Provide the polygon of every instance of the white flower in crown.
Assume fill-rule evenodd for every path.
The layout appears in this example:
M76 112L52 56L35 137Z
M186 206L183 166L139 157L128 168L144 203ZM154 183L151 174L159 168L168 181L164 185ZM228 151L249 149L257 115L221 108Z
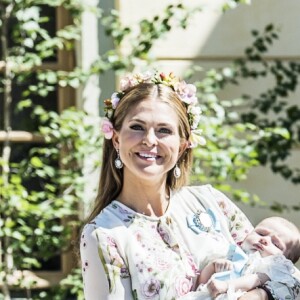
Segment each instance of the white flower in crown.
M102 130L106 138L110 139L112 136L113 125L110 121L119 102L126 93L127 90L142 83L147 83L162 84L171 88L179 97L184 104L187 110L187 115L191 130L191 134L189 139L190 147L192 148L198 145L205 145L206 143L205 139L202 135L202 131L197 129L200 121L202 111L198 105L198 100L196 94L196 86L192 84L188 84L184 81L180 81L172 72L167 75L163 73L153 73L149 71L144 73L129 74L120 80L120 91L113 93L110 99L104 100L104 110L108 119L105 120L102 126Z
M195 146L200 145L202 146L206 145L206 141L204 137L202 135L202 130L198 129L193 129L192 131L191 129L191 134L189 139L189 143L190 143L189 147L192 148L197 147Z
M200 107L198 106L193 105L189 105L187 111L189 118L191 129L196 129L198 127L201 117L202 111Z
M120 98L117 92L116 92L112 94L111 99L112 108L115 109L116 109L117 106L120 100Z
M132 87L133 87L140 83L136 77L136 76L129 74L120 80L120 88L123 92L127 90Z
M135 78L139 81L137 82L144 83L151 83L153 78L153 73L149 71L148 71L144 73L137 73L135 76Z
M190 105L189 105L188 109L188 113L190 113L194 115L199 115L199 117L202 113L202 110L200 106Z
M192 119L191 129L193 129L191 130L197 129L198 126L200 121L201 117L200 115L194 115Z

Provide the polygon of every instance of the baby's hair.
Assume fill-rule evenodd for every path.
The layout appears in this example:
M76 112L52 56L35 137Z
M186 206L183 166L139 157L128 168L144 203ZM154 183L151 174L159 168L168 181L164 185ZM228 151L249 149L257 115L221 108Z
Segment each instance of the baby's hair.
M294 239L291 241L287 248L287 250L285 254L286 258L290 259L293 263L295 263L299 260L300 256L300 233L299 229L295 224L288 220L284 218L276 216L277 217L270 217L266 219L268 219L277 222L279 222L284 226L293 232Z

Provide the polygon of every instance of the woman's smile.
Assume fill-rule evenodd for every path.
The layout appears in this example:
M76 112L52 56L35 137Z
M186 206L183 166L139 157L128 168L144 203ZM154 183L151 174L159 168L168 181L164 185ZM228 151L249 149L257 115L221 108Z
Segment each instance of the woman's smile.
M137 104L124 120L121 130L114 135L114 141L119 145L116 147L120 149L120 157L124 164L124 171L126 175L136 177L140 180L142 179L149 180L165 178L168 171L172 169L178 160L181 146L179 132L178 117L173 109L166 103L156 99L148 99Z
M156 153L152 152L148 152L142 151L144 152L138 152L136 153L138 157L144 160L154 162L152 161L156 161L162 157Z

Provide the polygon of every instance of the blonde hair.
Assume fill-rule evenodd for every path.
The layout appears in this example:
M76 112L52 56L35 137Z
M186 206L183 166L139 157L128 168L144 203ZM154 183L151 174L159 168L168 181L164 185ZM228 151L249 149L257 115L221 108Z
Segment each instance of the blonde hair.
M153 99L167 103L175 111L178 116L179 124L179 134L182 141L188 141L190 134L190 128L186 108L179 97L171 88L161 84L145 83L141 83L128 90L120 101L111 120L116 131L120 131L124 120L130 110L139 103L148 99ZM102 163L98 190L98 194L95 201L94 209L88 219L89 222L93 219L120 194L123 186L123 169L116 169L114 164L117 154L111 139L109 140L105 139L103 147ZM170 170L167 175L166 183L166 187L170 189L175 190L187 184L192 161L192 149L188 147L178 161L177 164L181 171L181 176L176 180L173 174L173 170Z

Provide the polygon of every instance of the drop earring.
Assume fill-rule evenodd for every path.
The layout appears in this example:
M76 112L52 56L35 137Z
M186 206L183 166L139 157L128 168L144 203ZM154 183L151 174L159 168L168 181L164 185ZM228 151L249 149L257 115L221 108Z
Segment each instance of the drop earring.
M123 161L122 163L119 153L119 149L116 149L117 155L117 157L114 162L115 163L115 167L118 169L122 169L123 165Z
M176 162L176 164L173 171L174 176L177 180L181 175L181 171L177 164Z

